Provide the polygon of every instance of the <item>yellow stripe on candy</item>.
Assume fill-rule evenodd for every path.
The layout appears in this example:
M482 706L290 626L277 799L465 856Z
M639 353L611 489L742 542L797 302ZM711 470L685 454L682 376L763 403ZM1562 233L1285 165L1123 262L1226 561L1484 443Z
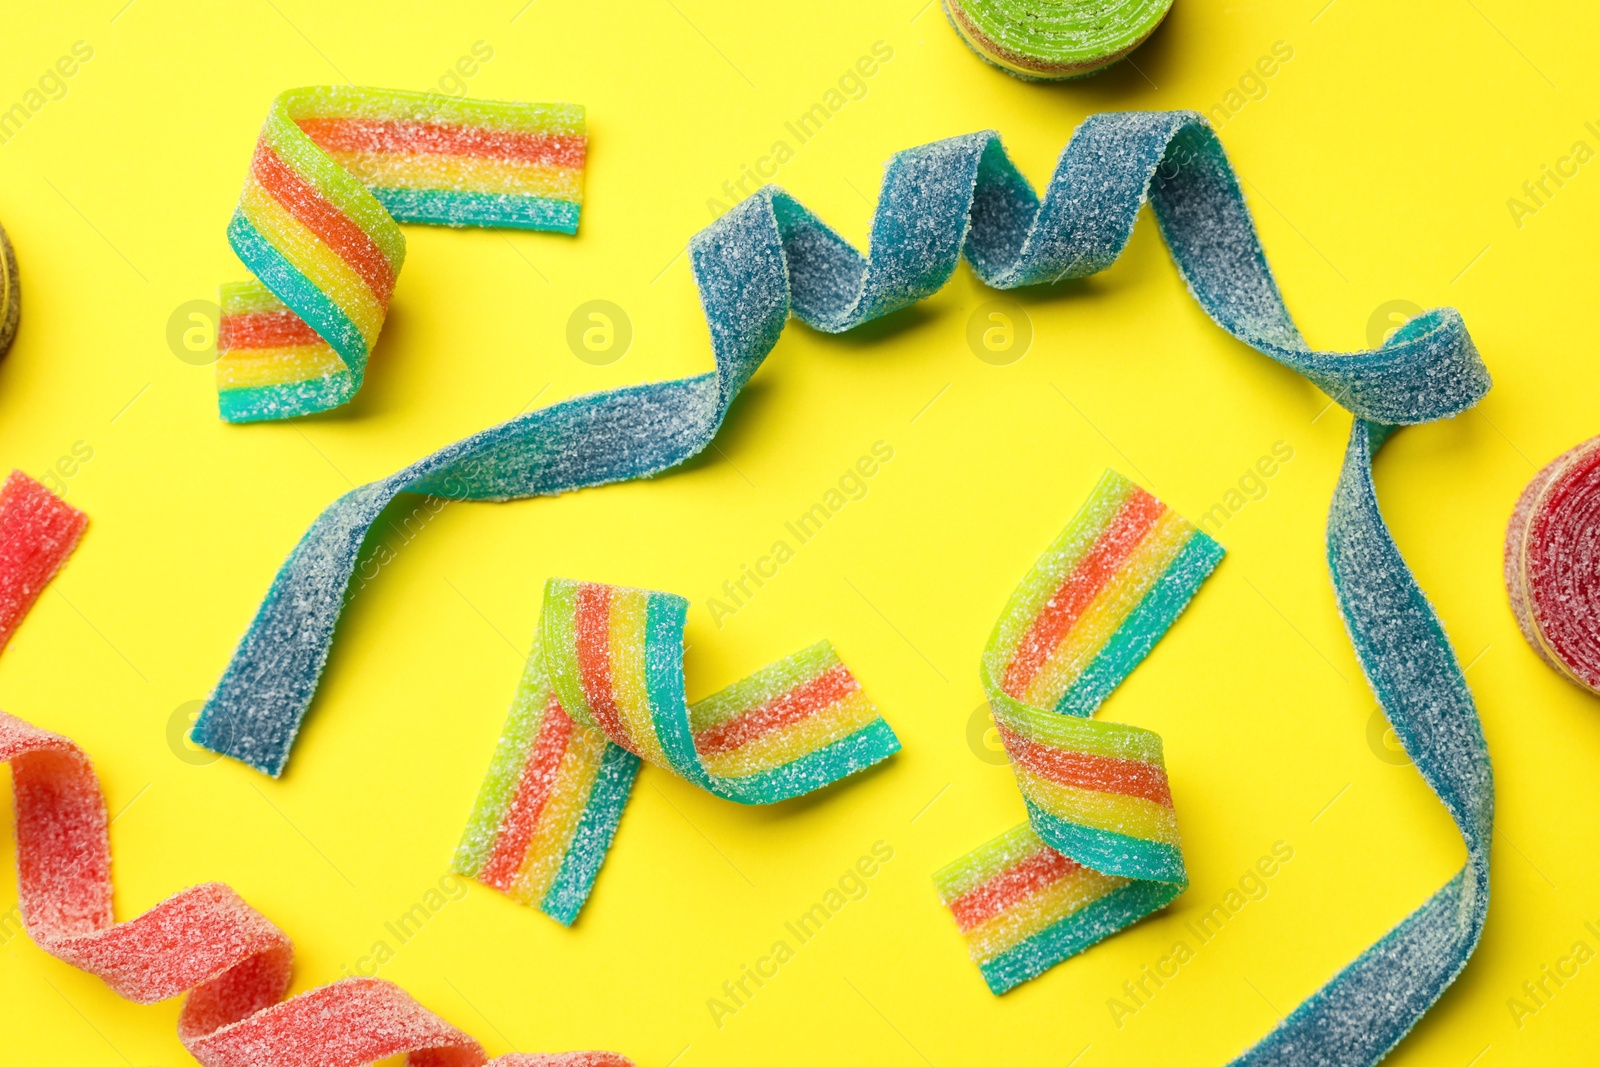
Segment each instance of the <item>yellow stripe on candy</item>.
M509 892L516 900L537 905L544 898L557 875L586 806L589 790L605 752L607 741L598 731L574 728L571 733L557 776L540 815L520 869Z
M1085 789L1051 782L1018 763L1014 769L1019 786L1025 797L1046 811L1070 823L1175 846L1181 844L1174 809L1141 797Z
M386 311L362 277L341 257L299 221L294 218L254 179L247 183L239 207L259 233L318 289L327 295L361 332L369 351L375 342Z
M865 727L879 718L879 712L864 690L856 689L844 699L822 712L764 735L735 750L701 757L702 763L711 774L727 777L744 777L782 766Z
M232 350L221 355L216 363L216 379L219 389L231 389L276 386L317 379L349 369L332 346L322 342L315 344Z
M1082 908L1130 883L1128 879L1104 874L1087 867L1080 866L1046 888L964 932L972 958L980 962L992 958L1045 929L1065 916Z
M370 187L382 189L446 189L458 192L528 195L575 201L582 200L583 169L543 163L465 156L351 152L329 152L333 160Z
M991 695L991 707L997 722L1025 738L1053 748L1093 755L1132 760L1159 765L1165 760L1160 734L1130 724L1065 715L1023 704L998 692Z
M1025 703L1051 708L1100 652L1186 544L1194 527L1184 518L1168 508L1091 602L1058 646L1053 650L1022 696Z
M631 751L659 767L671 767L655 731L650 703L644 655L645 650L649 593L645 590L612 587L610 591L608 652L612 696L620 718L631 742Z

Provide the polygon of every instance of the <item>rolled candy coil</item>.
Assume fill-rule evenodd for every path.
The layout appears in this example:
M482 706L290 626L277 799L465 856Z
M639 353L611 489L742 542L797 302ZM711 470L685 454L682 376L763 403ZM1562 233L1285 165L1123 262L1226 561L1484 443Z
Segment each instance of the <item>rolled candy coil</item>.
M1505 554L1505 579L1512 608L1523 634L1535 651L1554 668L1589 691L1600 694L1600 440L1597 436L1559 456L1536 475L1521 494L1508 525Z

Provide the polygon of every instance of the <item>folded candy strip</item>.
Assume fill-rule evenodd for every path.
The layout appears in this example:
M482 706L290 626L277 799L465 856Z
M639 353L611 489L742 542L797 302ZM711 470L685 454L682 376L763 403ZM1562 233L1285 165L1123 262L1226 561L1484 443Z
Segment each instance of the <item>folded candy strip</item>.
M1108 470L1084 506L1018 586L998 621L982 657L981 674L991 710L1025 800L1029 821L936 873L934 881L992 992L1001 994L1173 900L1188 885L1159 735L1134 726L1088 718L1168 629L1224 555L1216 542L1121 474Z
M398 223L577 231L586 148L584 108L577 105L460 100L437 94L354 87L311 87L287 91L276 97L258 140L243 193L227 229L229 242L256 280L221 287L217 374L221 415L230 423L285 418L338 407L359 391L367 360L381 329L407 247Z
M1435 308L1412 319L1375 350L1346 353L1315 351L1301 338L1272 275L1235 175L1214 132L1197 112L1106 113L1087 118L1067 145L1041 199L1016 169L992 132L953 138L901 152L887 166L865 257L782 190L766 186L692 239L689 252L716 359L715 372L566 399L456 442L381 480L348 491L318 517L286 559L191 733L196 742L275 775L281 773L322 674L364 539L385 506L403 491L469 500L505 500L552 494L661 473L700 452L713 439L732 401L777 342L791 312L816 329L838 333L912 304L940 289L963 256L983 283L1003 289L1091 275L1113 263L1127 245L1142 204L1148 202L1178 270L1201 309L1237 340L1300 374L1356 416L1327 527L1328 557L1340 611L1368 681L1412 761L1448 809L1467 843L1468 862L1455 877L1294 1011L1237 1062L1333 1065L1373 1064L1403 1037L1459 973L1478 942L1487 908L1494 785L1479 721L1451 646L1383 523L1372 484L1371 456L1393 427L1436 421L1470 409L1489 389L1489 375L1457 311Z
M0 488L0 649L4 648L40 593L73 552L87 524L87 516L54 496L48 489L20 471L13 471Z
M537 636L498 747L453 864L453 869L541 910L566 926L575 921L606 855L642 758L723 798L746 804L767 804L809 793L880 761L900 749L898 739L828 642L820 642L692 705L686 701L682 660L686 599L672 594L552 578L547 584Z
M97 779L87 756L70 740L0 711L0 762L11 763L15 804L20 909L30 938L53 956L103 979L121 997L146 1005L187 993L178 1021L179 1037L192 1056L206 1067L356 1067L408 1052L411 1067L631 1067L631 1060L606 1051L550 1055L508 1054L490 1060L476 1041L418 1003L396 985L379 979L350 978L283 1000L291 981L292 945L286 935L224 884L210 883L186 889L131 920L119 923L113 918L107 812Z
M1504 558L1504 574L1511 605L1523 635L1540 657L1569 679L1593 693L1600 694L1600 549L1593 532L1600 527L1600 438L1589 439L1557 457L1533 478L1520 496L1508 525Z
M963 41L983 60L1023 80L1062 80L1090 75L1126 56L1143 42L1165 18L1173 0L941 0L947 17Z

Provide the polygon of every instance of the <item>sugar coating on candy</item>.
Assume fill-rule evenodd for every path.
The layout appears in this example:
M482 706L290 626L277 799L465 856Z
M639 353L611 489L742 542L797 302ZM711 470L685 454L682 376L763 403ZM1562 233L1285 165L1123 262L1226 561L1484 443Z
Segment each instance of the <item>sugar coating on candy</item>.
M935 874L935 881L990 989L1001 994L1174 899L1188 885L1159 735L1125 724L1090 719L1102 701L1167 631L1224 555L1221 546L1150 494L1114 471L1107 471L1083 507L1025 577L1002 612L983 655L981 675L1031 820Z
M576 232L581 208L587 132L582 106L461 100L434 94L352 87L316 87L286 91L275 100L254 152L243 194L228 227L229 242L258 281L221 287L217 379L221 416L232 423L283 418L337 407L358 392L368 357L381 329L405 254L405 240L396 222Z
M1577 445L1544 467L1521 493L1508 525L1504 559L1505 580L1512 608L1525 639L1544 660L1573 681L1594 693L1600 693L1600 437Z
M536 641L452 867L570 926L585 901L614 835L642 758L729 800L764 805L811 792L889 757L900 744L860 685L826 641L813 646L691 705L686 700L682 660L686 600L672 594L554 578L547 583Z
M1155 30L1170 8L1172 0L941 0L947 17L963 41L984 60L1023 80L1057 80L1081 77L1097 72L1131 52Z
M13 471L0 488L0 649L8 643L16 629L46 585L72 553L87 524L87 515L56 498L47 488L19 471Z
M116 923L112 914L108 822L102 794L88 758L70 741L0 711L0 760L13 766L20 907L29 937L53 956L104 979L120 996L144 1004L188 993L179 1018L179 1037L204 1067L353 1067L410 1052L410 1063L475 1067L490 1062L505 1067L632 1067L629 1060L611 1053L587 1052L548 1056L512 1054L489 1061L476 1041L427 1010L397 986L378 979L348 979L283 1000L291 981L292 947L286 935L224 885L214 883L186 889L128 922Z
M1272 278L1238 185L1213 131L1195 112L1138 112L1092 116L1073 134L1041 199L1016 169L992 132L954 138L902 152L889 162L872 228L870 254L864 257L784 191L767 186L692 239L690 256L716 359L714 373L574 397L458 441L377 482L352 490L328 507L289 555L195 726L196 743L280 775L320 678L366 533L386 504L403 491L454 499L503 500L553 494L658 474L699 453L713 439L729 406L775 344L791 312L815 328L839 332L914 303L938 290L964 255L987 285L1009 288L1092 274L1116 261L1147 198L1188 287L1205 312L1242 342L1299 372L1355 413L1394 425L1426 422L1466 410L1488 389L1488 375L1457 312L1442 308L1419 315L1372 353L1316 352L1301 339Z
M319 680L366 532L390 500L407 490L455 499L500 500L546 495L657 474L698 453L712 440L729 406L780 337L790 311L818 330L841 331L914 303L944 284L963 255L987 286L1008 288L1092 275L1118 259L1146 199L1188 290L1205 313L1237 339L1298 373L1358 417L1328 530L1340 608L1373 689L1414 761L1449 807L1468 840L1469 862L1460 874L1311 997L1240 1063L1373 1064L1417 1022L1469 958L1481 932L1488 890L1487 836L1494 796L1477 716L1448 642L1383 524L1371 485L1370 450L1390 427L1435 421L1468 410L1488 391L1490 378L1460 315L1452 309L1432 309L1414 318L1373 351L1346 353L1315 351L1302 338L1272 277L1237 179L1213 131L1195 112L1136 112L1090 116L1069 142L1042 197L1020 176L993 133L960 137L900 153L888 165L865 257L787 194L768 186L692 239L689 253L716 360L715 373L572 398L473 435L332 503L290 553L196 724L194 740L273 774L281 773Z

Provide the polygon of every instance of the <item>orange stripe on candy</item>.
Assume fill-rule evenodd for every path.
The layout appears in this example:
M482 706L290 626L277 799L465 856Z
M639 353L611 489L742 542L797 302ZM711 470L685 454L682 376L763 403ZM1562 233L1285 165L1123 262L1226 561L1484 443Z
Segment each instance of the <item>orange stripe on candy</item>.
M547 699L543 720L518 783L517 791L500 827L493 850L477 880L501 890L509 889L522 865L540 816L548 800L573 729L573 722L552 692Z
M394 286L395 276L386 257L365 232L280 159L270 146L261 142L252 161L252 173L263 188L297 220L304 225L361 276L381 306L387 307Z
M414 153L436 155L458 155L513 160L577 168L585 166L586 137L579 135L531 134L463 126L395 120L321 118L301 120L296 124L324 151L371 153Z
M1143 489L1135 486L1113 519L1073 570L1068 574L1032 623L1007 666L1002 688L1010 696L1019 700L1029 684L1101 589L1114 577L1119 568L1165 511L1165 505Z
M964 932L1013 907L1019 902L1051 885L1080 867L1074 860L1047 846L1005 869L948 904L960 928Z
M1043 778L1056 783L1101 792L1137 797L1171 808L1173 803L1167 778L1162 768L1136 760L1116 758L1054 748L1028 740L998 724L997 729L1011 758Z
M695 749L704 757L733 751L770 733L796 723L836 704L861 688L844 664L839 664L815 678L733 719L694 734Z
M575 651L581 685L591 713L603 731L615 742L632 741L618 708L612 686L610 666L610 604L608 587L592 583L583 583L578 587L574 616Z

